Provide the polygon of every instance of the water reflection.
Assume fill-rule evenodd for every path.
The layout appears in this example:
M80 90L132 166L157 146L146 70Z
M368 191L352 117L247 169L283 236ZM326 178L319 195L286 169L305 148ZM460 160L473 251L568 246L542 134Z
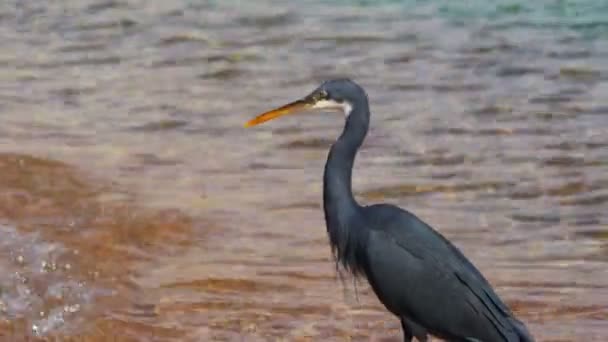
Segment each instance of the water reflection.
M518 5L477 1L462 5L434 2L399 4L387 1L286 4L270 0L252 3L218 2L134 2L86 0L56 3L8 1L1 4L0 106L0 162L0 267L9 271L0 277L0 336L83 334L93 340L362 340L390 340L400 336L398 324L384 311L365 283L339 282L329 253L320 205L322 169L327 149L342 127L342 117L326 114L297 116L245 132L241 126L251 115L307 92L328 77L349 75L365 86L369 93L373 115L371 131L358 158L353 181L362 202L389 201L412 210L458 244L483 271L541 341L604 341L608 298L606 224L607 171L606 126L608 82L605 11L597 1L588 6L538 3Z

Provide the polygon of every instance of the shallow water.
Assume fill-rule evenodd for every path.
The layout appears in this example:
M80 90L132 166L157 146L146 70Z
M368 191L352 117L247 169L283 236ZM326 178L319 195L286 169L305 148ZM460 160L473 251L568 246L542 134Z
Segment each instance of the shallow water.
M308 93L323 79L348 75L367 88L373 110L372 128L358 158L353 182L361 203L386 201L408 208L450 238L477 264L540 341L604 341L608 335L608 233L607 226L608 178L608 8L595 1L484 2L410 1L257 2L219 1L91 1L25 2L8 0L0 3L0 152L0 267L7 271L0 275L0 337L7 339L42 338L136 341L260 340L400 341L399 323L381 307L365 282L339 281L329 252L321 208L322 172L328 148L343 126L340 115L322 114L294 116L246 130L241 125L253 115Z

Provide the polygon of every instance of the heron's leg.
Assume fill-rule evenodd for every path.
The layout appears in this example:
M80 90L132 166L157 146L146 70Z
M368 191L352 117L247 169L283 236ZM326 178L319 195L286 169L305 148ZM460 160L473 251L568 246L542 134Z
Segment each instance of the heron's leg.
M427 342L427 334L426 330L417 324L405 318L401 318L401 324L403 332L404 342L411 342L414 336L420 342Z
M401 324L403 333L403 341L406 342L411 342L413 337L413 333L412 333L411 329L405 319L402 318L401 320Z

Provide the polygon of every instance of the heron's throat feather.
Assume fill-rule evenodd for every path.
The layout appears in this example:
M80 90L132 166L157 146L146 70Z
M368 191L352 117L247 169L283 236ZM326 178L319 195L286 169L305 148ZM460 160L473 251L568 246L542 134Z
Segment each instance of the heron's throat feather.
M321 100L314 103L314 107L318 109L324 109L342 111L347 119L349 117L353 109L353 105L349 101L345 101L339 102L332 100Z

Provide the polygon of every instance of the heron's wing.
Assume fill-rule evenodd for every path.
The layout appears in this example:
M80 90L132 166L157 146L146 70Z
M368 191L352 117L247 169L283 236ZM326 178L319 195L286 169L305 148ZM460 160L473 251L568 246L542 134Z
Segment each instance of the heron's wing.
M450 258L438 260L442 263L451 265L455 269L459 269L463 276L469 278L467 282L478 282L481 288L483 288L485 293L503 314L511 315L511 311L502 301L493 290L490 284L477 268L463 255L461 251L442 235L412 213L397 207L390 205L382 204L365 208L375 212L383 212L379 215L372 215L380 218L375 222L372 220L370 228L373 230L381 230L390 235L393 240L403 248L411 252L422 255L429 252L433 255L442 256L440 255L450 256Z
M496 340L500 337L507 341L516 341L509 336L514 334L502 321L501 314L485 299L477 295L479 291L475 282L468 284L467 277L447 264L439 262L426 252L414 251L405 248L386 232L374 231L370 233L368 249L368 278L381 300L393 311L410 318L433 333L446 336L463 338L482 334L490 340Z
M369 223L371 224L368 248L368 277L373 286L379 290L378 296L388 305L394 307L432 331L439 333L462 337L483 336L491 340L498 338L509 341L519 341L517 335L508 319L511 315L509 310L494 292L489 284L476 268L449 242L423 222L411 214L395 207L377 209Z

